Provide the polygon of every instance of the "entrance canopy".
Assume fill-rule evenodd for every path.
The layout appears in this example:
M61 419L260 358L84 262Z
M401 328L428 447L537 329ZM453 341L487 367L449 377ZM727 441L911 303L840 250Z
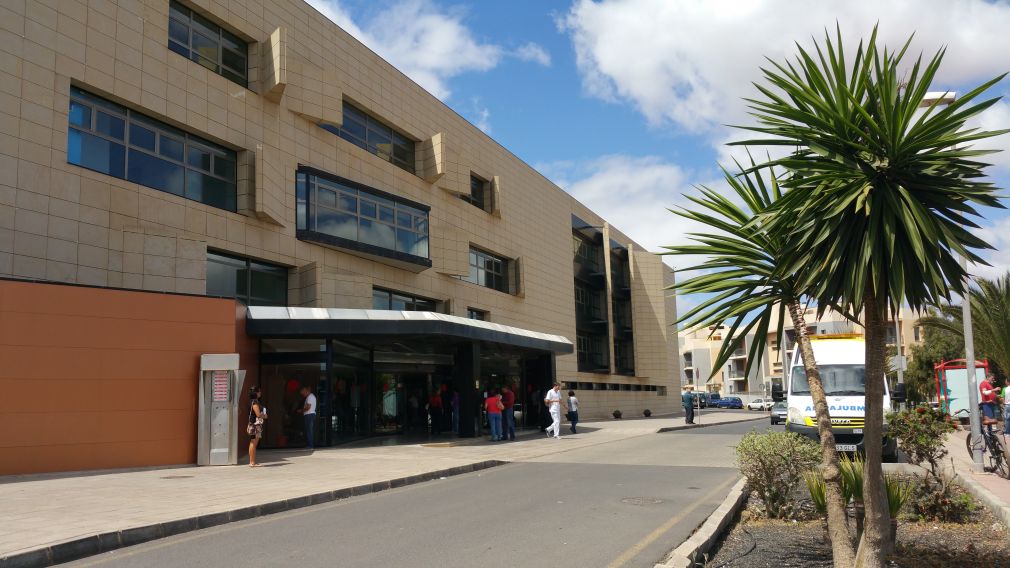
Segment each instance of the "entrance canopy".
M563 354L573 353L573 344L563 336L543 333L495 323L430 312L322 308L249 306L247 314L246 332L252 336L286 337L331 336L360 337L377 336L427 336L468 341L476 341Z

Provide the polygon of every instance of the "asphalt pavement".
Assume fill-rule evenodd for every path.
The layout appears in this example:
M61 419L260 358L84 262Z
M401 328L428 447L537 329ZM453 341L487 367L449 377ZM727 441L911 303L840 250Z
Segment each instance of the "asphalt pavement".
M739 475L733 465L733 446L745 431L768 428L765 422L747 422L637 437L588 447L565 448L575 437L539 442L558 449L549 455L492 469L212 528L119 550L77 562L71 566L129 567L247 567L288 566L311 567L434 566L445 567L550 566L651 567L690 535L720 503Z

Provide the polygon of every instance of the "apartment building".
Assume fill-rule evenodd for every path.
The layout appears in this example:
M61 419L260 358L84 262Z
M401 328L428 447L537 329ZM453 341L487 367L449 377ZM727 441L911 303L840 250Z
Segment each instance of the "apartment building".
M792 358L796 340L796 330L788 319L783 327L784 337L777 334L778 318L773 316L760 364L752 368L749 374L745 373L752 344L756 338L750 333L745 339L743 347L737 349L724 367L713 372L713 365L725 339L726 327L679 332L682 376L681 383L683 389L698 390L719 393L723 396L740 396L746 400L770 395L772 385L783 385L784 372ZM818 320L816 307L807 307L804 313L808 335L861 334L861 328L834 310L829 310ZM892 317L887 329L888 346L900 345L900 355L905 356L910 345L921 341L921 334L917 322L919 316L906 308L900 311L897 328Z
M627 416L675 411L677 385L676 308L664 287L673 273L653 254L535 171L302 0L66 0L5 3L0 11L0 380L7 394L0 416L3 473L194 462L197 364L200 353L238 352L249 384L262 386L270 413L264 447L298 446L305 437L291 413L301 386L310 386L319 397L316 443L332 444L362 436L425 431L423 402L444 389L459 394L459 436L474 436L481 427L478 410L483 393L506 385L516 390L525 425L537 427L541 392L556 380L579 392L584 420L621 410Z

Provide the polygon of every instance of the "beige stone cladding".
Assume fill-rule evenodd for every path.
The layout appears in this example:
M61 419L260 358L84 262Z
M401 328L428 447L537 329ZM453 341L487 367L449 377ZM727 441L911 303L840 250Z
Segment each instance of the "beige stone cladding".
M603 227L602 220L301 0L183 0L185 5L248 42L248 89L168 49L169 0L6 0L0 3L0 275L106 286L205 294L207 250L223 251L289 267L289 304L306 306L369 308L372 285L445 301L458 316L471 307L488 311L492 321L575 338L570 215L575 213ZM228 211L68 164L68 94L72 85L238 152L237 212ZM430 206L430 269L414 272L295 238L295 175L302 164ZM675 371L668 360L669 338L660 261L614 230L611 234L633 251L636 377L578 374L575 354L558 357L557 366L561 380L668 386L672 397L659 396L655 391L604 391L584 396L585 416L620 408L630 416L647 407L658 413L675 407ZM351 102L416 141L416 176L320 128L319 124L340 125L343 101ZM502 293L453 278L466 273L470 245L517 260L522 282L516 294ZM457 197L468 192L471 173L489 182L492 203L486 212Z

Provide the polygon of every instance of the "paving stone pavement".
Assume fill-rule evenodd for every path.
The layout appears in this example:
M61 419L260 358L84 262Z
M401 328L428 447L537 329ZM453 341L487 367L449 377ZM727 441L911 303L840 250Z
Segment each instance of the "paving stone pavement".
M390 446L341 446L314 451L260 451L263 467L234 466L200 467L191 466L136 470L0 477L0 559L89 536L241 509L263 504L407 477L495 460L505 462L525 461L564 451L646 435L684 424L681 417L579 423L581 432L573 436L564 431L561 440L549 439L537 433L514 442L502 443L480 442L472 444L414 444ZM702 426L763 418L766 414L715 411L704 413Z

